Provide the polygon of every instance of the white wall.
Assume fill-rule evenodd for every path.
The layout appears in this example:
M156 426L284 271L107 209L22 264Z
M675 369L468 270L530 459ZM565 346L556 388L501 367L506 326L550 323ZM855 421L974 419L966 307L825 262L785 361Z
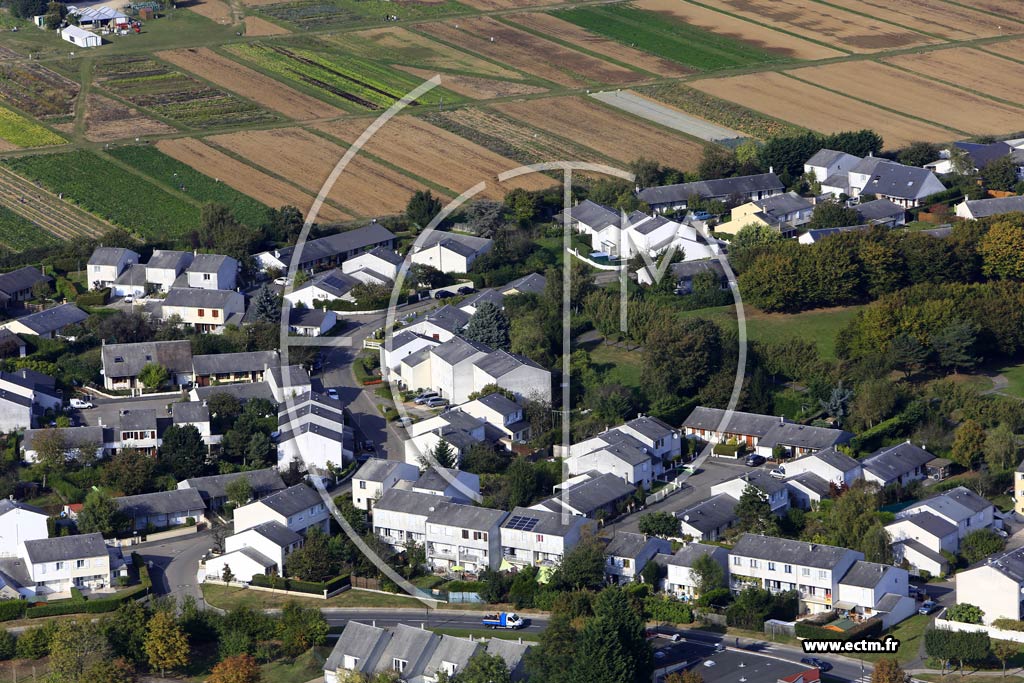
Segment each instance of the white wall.
M0 517L0 557L10 557L16 555L23 542L48 538L47 517L41 514L21 509L13 509Z

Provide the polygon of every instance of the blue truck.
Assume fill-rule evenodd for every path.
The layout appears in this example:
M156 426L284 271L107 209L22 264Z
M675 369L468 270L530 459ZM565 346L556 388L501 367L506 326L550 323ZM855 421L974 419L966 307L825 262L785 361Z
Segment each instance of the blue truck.
M484 616L482 620L482 625L492 629L517 629L522 628L525 624L524 620L515 613L503 613L492 614Z

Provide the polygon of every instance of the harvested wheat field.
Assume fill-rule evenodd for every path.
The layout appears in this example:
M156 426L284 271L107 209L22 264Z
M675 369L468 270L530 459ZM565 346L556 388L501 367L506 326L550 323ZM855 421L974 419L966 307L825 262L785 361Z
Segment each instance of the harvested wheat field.
M847 12L834 6L810 0L703 0L701 4L738 15L760 24L796 33L839 48L859 53L934 43L936 39L865 16Z
M637 118L622 114L595 102L577 97L558 98L499 104L494 107L502 113L536 127L580 143L612 159L625 163L644 157L656 160L664 164L685 170L694 169L702 156L704 145L687 139L670 131L643 122Z
M187 138L160 140L156 145L159 150L183 163L201 170L207 175L218 179L272 208L293 204L305 213L312 205L314 197L289 184L272 177L205 144L199 140ZM326 204L321 207L320 216L327 220L337 221L350 219L354 216Z
M341 116L344 112L318 99L295 90L271 78L206 48L186 48L156 53L158 57L227 89L236 92L284 115L297 120L306 120Z
M529 7L541 7L556 4L561 4L563 0L462 0L462 3L477 9L484 10L519 9Z
M324 37L358 56L398 64L410 64L420 67L429 67L507 79L520 79L524 75L517 71L456 49L427 37L403 28L380 28Z
M638 72L569 49L486 17L476 17L441 23L420 24L418 28L440 39L509 65L520 70L563 86L578 87L596 83L623 84L643 80L644 76Z
M974 0L969 4L976 9L982 11L986 11L1001 16L1009 17L1024 21L1024 4L1020 3L1015 0Z
M220 0L194 0L183 7L193 12L209 19L223 25L228 25L232 23L232 15L230 7L227 2Z
M482 195L499 200L511 189L541 190L549 186L551 181L535 174L522 177L506 185L497 184L496 176L500 173L519 166L517 162L503 157L483 147L412 116L402 116L393 119L376 132L363 148L367 152L393 165L459 193L482 181L488 184ZM366 127L365 121L334 121L317 127L349 143L354 142Z
M1019 61L1024 61L1024 39L1016 39L1003 42L986 44L983 48L984 51L998 54L1011 59Z
M788 73L804 80L898 111L968 133L979 134L998 134L1019 130L1024 119L1024 110L965 92L958 88L946 85L881 64L863 61L826 66L801 68Z
M583 158L590 160L600 160L592 150L541 130L523 124L491 110L467 107L442 112L429 113L426 118L432 122L459 135L482 145L505 156L512 157L524 163L557 160L573 160Z
M294 128L260 131L250 131L214 136L210 141L274 173L306 188L315 195L336 164L344 156L345 150L305 130ZM395 170L388 168L361 155L356 155L341 174L327 197L358 216L375 216L403 211L410 196L417 190L424 189L423 185Z
M956 138L957 134L950 130L881 110L873 106L787 77L778 73L758 73L727 78L701 80L697 84L701 90L788 122L824 133L870 128L882 135L887 148L898 148L916 140L947 141ZM779 92L787 93L786 97L778 97Z
M675 62L635 49L618 42L593 33L572 23L548 14L539 13L512 14L507 19L518 25L586 49L603 57L617 60L661 76L670 77L683 76L693 72Z
M246 16L244 19L245 35L253 37L280 35L291 33L289 30L263 18L254 16Z
M479 100L536 94L547 92L548 88L512 81L500 80L457 74L440 73L434 70L427 70L404 66L395 66L400 70L417 76L426 80L436 75L441 75L441 86L446 89L469 98Z
M172 127L142 114L137 110L105 97L95 94L89 94L86 102L85 119L85 136L89 141L103 142L149 135L170 133L176 131Z
M908 69L926 76L948 82L995 97L1024 105L1024 66L973 48L955 48L917 54L902 55L885 59L885 62Z
M958 6L942 0L918 0L899 2L888 0L845 0L841 3L843 8L854 12L867 14L880 20L889 22L912 29L934 34L952 40L963 40L1001 35L1005 33L1021 31L1024 27L1011 19L1003 19L962 6Z
M815 60L842 56L846 53L768 28L764 26L678 0L638 0L632 4L639 9L665 14L675 20L698 27L710 32L751 44L767 51L800 60Z

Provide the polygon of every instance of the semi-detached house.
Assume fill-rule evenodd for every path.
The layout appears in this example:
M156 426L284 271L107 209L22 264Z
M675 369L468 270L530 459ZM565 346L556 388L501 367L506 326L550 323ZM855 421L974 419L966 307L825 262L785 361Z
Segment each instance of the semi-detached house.
M234 527L236 534L264 523L275 521L297 533L304 535L311 527L317 526L327 535L330 531L330 514L319 493L308 486L299 484L269 495L259 500L238 508L234 511Z
M403 481L413 483L420 477L417 465L390 460L371 458L364 463L352 477L352 501L356 508L363 510L371 510L376 502L388 491Z
M22 543L26 541L44 539L48 538L47 514L44 510L10 499L0 499L0 557L12 556L17 553Z
M128 519L133 530L142 531L149 529L160 529L178 526L188 523L190 519L195 522L201 521L205 512L205 505L199 493L193 489L176 489L169 491L162 491L115 498L113 500L121 514Z
M364 252L380 247L394 249L396 236L382 225L373 222L362 227L307 241L301 245L301 253L295 258L296 247L286 247L256 254L255 259L262 269L274 268L283 271L288 270L295 259L298 269L310 271L319 270L337 265Z
M91 289L99 289L111 286L126 269L132 265L139 264L139 254L129 249L112 247L101 247L96 247L87 264L87 277Z
M684 546L663 561L667 568L664 583L665 590L681 598L694 599L699 597L698 582L692 570L695 564L700 558L709 557L722 568L723 575L727 575L729 554L726 548L694 542Z
M197 332L222 333L226 324L240 324L245 310L244 296L238 292L227 290L172 288L163 301L161 308L161 319L165 322L174 315L179 316L183 323L192 326Z
M479 572L485 569L498 570L501 560L501 547L500 526L508 514L503 511L443 501L434 506L434 510L427 515L426 536L426 560L433 568L450 570L455 567L463 567L466 571Z
M104 378L104 388L111 390L124 390L139 389L143 386L137 377L147 365L155 364L168 370L169 384L182 387L192 381L193 361L190 340L175 340L173 341L156 341L120 344L104 344L101 348L102 373Z
M594 533L597 523L584 517L522 507L516 507L502 523L500 531L502 562L503 567L507 564L514 567L537 566L556 567L568 551L575 547L584 533Z
M100 533L87 534L23 541L20 548L20 556L33 585L23 587L33 596L68 592L73 588L95 590L109 588L113 581L112 569L119 574L124 574L124 567L119 552L109 549Z
M374 534L384 542L397 551L401 551L410 543L414 542L421 546L425 545L427 517L434 511L435 506L451 500L445 497L396 488L384 491L373 507L372 521Z

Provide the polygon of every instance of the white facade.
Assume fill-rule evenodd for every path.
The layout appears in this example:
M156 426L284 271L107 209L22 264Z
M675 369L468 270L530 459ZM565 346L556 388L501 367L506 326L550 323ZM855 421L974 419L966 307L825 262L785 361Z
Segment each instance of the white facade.
M464 403L468 398L468 394L477 391L490 384L495 384L502 388L513 392L518 399L527 398L535 398L550 403L551 399L551 372L535 364L502 351L495 351L492 355L502 355L510 364L513 358L518 361L512 369L503 368L500 372L494 371L488 363L479 358L472 364L472 390L464 395L456 395L456 403Z
M435 352L441 347L430 350L430 382L429 387L437 391L441 397L448 399L452 404L465 403L468 399L469 395L484 385L477 386L474 381L474 362L488 355L489 349L480 344L478 348L474 348L449 360Z
M365 271L380 275L389 280L395 280L402 261L395 263L395 259L386 259L371 251L356 256L342 263L342 272L365 282L372 279Z
M1002 618L1020 620L1023 616L1021 605L1024 594L1024 582L1019 578L1020 574L1012 569L1004 569L992 564L986 564L965 571L959 572L956 577L956 603L965 603L977 606L983 611L983 623L990 626L994 620Z
M596 531L596 522L584 517L569 515L569 525L561 525L562 514L521 508L515 508L502 526L500 532L502 560L514 566L557 566L561 561L565 553L572 549L579 541L582 533ZM517 524L512 527L508 523L518 517L536 518L540 523L535 526Z
M100 36L96 34L72 25L61 29L60 34L64 40L82 48L98 47L102 44L102 40Z
M762 498L767 498L769 505L774 513L780 514L788 508L789 504L788 492L784 485L779 485L778 489L767 493L754 484L740 477L711 486L710 495L726 494L735 499L739 500L748 486L753 486L760 491Z
M389 352L386 344L382 343L380 349L381 367L390 371L398 371L402 359L423 349L432 348L442 343L432 338L410 332L404 332L394 336L392 347Z
M139 255L133 251L126 249L113 250L101 248L97 251L97 255L108 256L113 256L113 259L102 259L103 263L91 263L87 266L88 272L88 282L91 288L95 288L98 284L100 288L109 286L130 266L138 263ZM65 31L74 28L80 31L77 27L68 27ZM100 38L94 34L89 34L98 40Z
M372 509L372 521L374 534L394 549L400 551L413 542L423 546L426 542L426 527L428 515L434 511L434 506L449 499L428 494L396 489L391 489L384 492Z
M196 331L218 333L223 331L227 319L236 314L240 315L244 313L244 295L233 291L222 303L210 306L204 306L189 304L180 305L164 303L161 309L162 320L166 321L172 316L176 315L180 317L183 323L195 327Z
M699 597L697 581L692 571L693 563L700 557L707 555L720 565L723 571L723 577L728 576L728 551L720 547L691 542L666 561L665 590L679 597L693 599Z
M414 482L419 476L419 471L417 466L413 464L396 462L387 464L387 472L383 468L377 469L375 460L370 460L368 464L374 465L374 473L381 472L381 476L376 476L372 479L362 476L366 465L355 473L351 481L352 497L353 504L360 510L370 510L375 502L383 496L384 492L390 490L400 481L407 481Z
M199 254L195 256L193 263L186 270L187 281L189 287L199 289L211 289L230 290L235 289L239 265L236 259L224 256Z
M615 474L629 484L642 487L648 491L651 487L654 475L651 459L646 457L642 458L633 458L617 453L615 448L602 448L567 459L565 463L569 475L577 475L592 471Z
M21 542L19 555L25 564L25 570L35 584L32 590L36 595L43 595L68 592L72 588L97 590L110 587L112 583L110 553L99 533L83 535L70 544L65 541L66 537ZM66 545L82 546L82 553L65 552L62 547Z
M487 569L497 570L502 562L500 525L506 516L506 512L442 501L427 517L426 532L426 561L435 568L448 569L463 567L466 571L477 572Z
M286 494L297 487L291 487L260 500L238 508L234 512L234 526L236 534L266 522L276 521L297 533L304 534L310 527L319 526L325 533L329 533L330 513L323 502L319 501L319 494L314 493L318 499L314 502L310 496L309 505L288 514L283 513L271 506L277 498Z
M44 539L48 538L47 515L41 509L9 501L0 501L0 557L10 557L16 554L24 541Z
M832 462L816 453L788 461L783 466L787 478L806 473L813 474L828 482L850 486L862 477L862 469L854 460L852 465L841 464L841 461Z

